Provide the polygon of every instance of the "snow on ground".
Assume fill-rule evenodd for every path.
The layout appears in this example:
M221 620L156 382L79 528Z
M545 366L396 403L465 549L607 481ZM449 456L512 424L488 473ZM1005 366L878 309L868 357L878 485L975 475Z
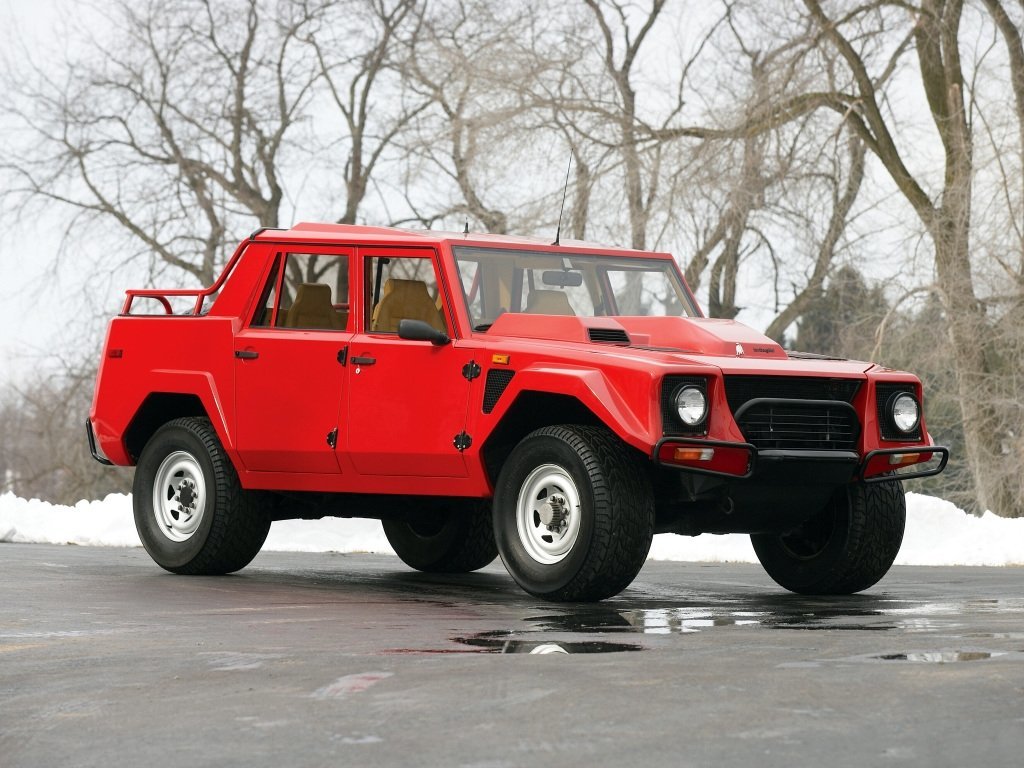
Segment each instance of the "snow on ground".
M907 495L908 517L906 535L896 563L907 565L1024 565L1024 519L1006 519L990 514L975 519L945 500L911 493ZM117 546L141 546L133 521L131 496L113 494L100 501L82 501L73 506L59 506L36 500L25 500L8 493L0 496L0 541ZM281 551L325 551L393 554L378 521L328 518L317 521L284 521L274 523L264 549ZM656 536L650 554L650 559L705 562L758 562L746 535L685 537L667 534Z

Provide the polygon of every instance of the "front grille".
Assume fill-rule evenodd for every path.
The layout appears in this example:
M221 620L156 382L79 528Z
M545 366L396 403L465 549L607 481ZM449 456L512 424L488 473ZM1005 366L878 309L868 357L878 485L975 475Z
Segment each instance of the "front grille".
M915 394L915 388L913 384L907 383L876 383L876 393L877 411L882 439L893 441L921 441L920 425L913 433L906 434L899 431L893 423L888 407L888 403L896 393L903 392Z
M822 401L788 402L784 400L755 400L741 410L737 422L746 439L759 449L791 450L855 450L859 431L859 425L855 411L846 403L836 402L832 404Z
M588 328L588 337L591 342L622 344L628 345L630 341L629 337L626 331L621 329L607 328Z
M810 400L834 400L851 403L860 387L861 381L854 379L779 377L763 376L726 375L724 379L726 394L731 410L735 413L743 404L752 399L761 398Z
M512 379L514 375L514 371L507 369L489 369L485 381L485 387L483 401L483 412L487 414L492 412L498 401Z
M727 401L745 438L759 449L780 450L855 450L861 424L850 404L858 392L861 382L855 379L748 376L724 376Z

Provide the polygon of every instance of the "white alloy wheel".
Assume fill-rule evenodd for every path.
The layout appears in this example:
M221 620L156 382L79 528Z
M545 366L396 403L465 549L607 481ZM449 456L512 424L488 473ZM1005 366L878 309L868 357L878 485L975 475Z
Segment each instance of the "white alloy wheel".
M197 459L186 451L175 451L166 456L158 467L153 485L153 511L158 530L171 541L183 542L192 537L201 524L206 507L207 489L202 469Z
M527 553L536 562L547 565L560 562L570 553L579 536L581 519L580 496L574 481L565 469L555 464L544 464L535 468L527 477L521 487L517 502L516 522L520 542Z

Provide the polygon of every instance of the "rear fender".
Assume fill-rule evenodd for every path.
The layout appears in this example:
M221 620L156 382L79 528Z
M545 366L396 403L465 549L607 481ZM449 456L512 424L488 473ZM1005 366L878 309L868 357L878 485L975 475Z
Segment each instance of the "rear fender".
M130 422L125 429L122 442L124 457L128 463L135 464L145 444L156 430L165 423L181 416L204 416L209 419L233 464L239 466L234 449L233 433L229 426L232 421L212 375L204 372L171 370L154 370L148 379L152 390L136 408ZM107 454L118 463L118 457Z

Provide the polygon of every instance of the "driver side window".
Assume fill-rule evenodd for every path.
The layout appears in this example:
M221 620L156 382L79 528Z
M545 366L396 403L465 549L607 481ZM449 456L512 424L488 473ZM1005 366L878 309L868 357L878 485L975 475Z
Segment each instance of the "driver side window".
M366 284L364 305L368 316L363 320L369 332L382 333L397 333L399 322L404 319L422 320L436 330L448 333L448 325L443 312L443 301L440 297L437 277L432 260L428 257L367 257L365 263Z

